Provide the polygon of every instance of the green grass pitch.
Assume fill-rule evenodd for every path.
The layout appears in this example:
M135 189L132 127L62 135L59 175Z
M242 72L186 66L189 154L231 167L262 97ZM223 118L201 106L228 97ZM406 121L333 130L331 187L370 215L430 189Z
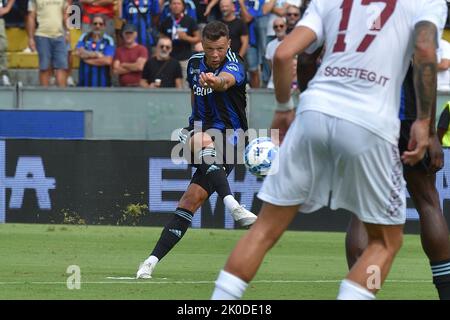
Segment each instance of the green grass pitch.
M182 241L156 267L153 278L149 280L133 280L140 261L146 258L159 236L162 228L91 226L0 224L0 299L188 299L209 299L218 273L238 239L246 231L240 230L223 230L195 229L189 230ZM287 232L267 256L256 277L247 290L244 299L298 300L303 299L335 299L340 281L346 273L346 264L344 256L344 233L302 232ZM378 299L438 299L437 294L431 281L431 274L427 260L421 248L419 236L406 234L403 247L397 258L387 281L378 295ZM66 271L69 265L79 265L81 272L81 289L68 290L66 281L70 275Z

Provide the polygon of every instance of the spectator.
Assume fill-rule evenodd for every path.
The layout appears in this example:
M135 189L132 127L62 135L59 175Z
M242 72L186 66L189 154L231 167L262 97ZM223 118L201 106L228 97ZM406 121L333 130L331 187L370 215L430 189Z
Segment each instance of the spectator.
M15 0L0 0L0 81L1 85L6 86L11 85L8 72L7 49L8 44L7 43L7 39L5 27L5 23L4 16L11 11L11 9L14 4Z
M242 57L245 57L248 47L249 38L248 33L247 26L242 20L237 18L235 12L235 7L232 0L220 0L220 9L222 13L222 17L221 21L228 26L231 43L231 50L237 53Z
M289 5L286 11L287 26L287 30L286 33L288 34L295 28L297 24L300 19L300 8L296 6L292 5Z
M183 81L180 63L175 59L169 56L172 50L172 41L168 38L163 37L159 39L156 49L156 56L151 58L146 62L140 83L141 87L148 88L183 88Z
M275 32L276 38L270 42L267 46L266 53L265 57L268 62L269 67L272 72L273 60L274 56L277 48L286 35L286 31L287 27L285 18L277 17L273 22L273 28ZM270 78L267 88L274 89L273 77L273 73L271 72Z
M113 38L105 33L106 25L106 18L102 15L95 15L92 19L92 31L83 34L76 46L75 54L80 57L79 76L78 86L83 87L111 87L111 81L110 66L112 65L115 48Z
M11 27L15 27L24 28L25 26L26 17L28 12L28 0L14 0L11 10L3 16L5 23L6 28ZM8 4L8 0L3 0L0 6L6 8Z
M438 90L450 90L450 69L449 71L450 65L450 43L443 39L439 40L439 47L437 51L438 61L438 71L437 80Z
M238 0L235 4L239 10L241 19L246 23L247 23L249 35L249 47L246 54L246 61L248 65L248 69L250 74L250 86L253 88L260 88L260 72L259 70L262 63L262 59L263 53L259 50L258 46L258 42L256 26L256 18L262 15L262 8L259 1L242 0Z
M65 27L67 7L67 0L61 0L43 1L35 0L30 0L28 9L29 13L27 19L27 27L29 46L32 51L37 51L39 59L39 80L41 85L47 87L53 71L55 72L57 86L65 88L67 75L66 69L68 68L67 55L67 42L70 35ZM36 20L38 25L36 30ZM40 1L38 6L37 1Z
M439 140L444 147L450 147L450 101L448 101L445 105L443 110L439 118L437 132Z
M268 0L264 5L264 6L269 13L270 11L269 20L267 26L267 33L266 31L267 38L268 43L276 38L276 32L273 27L273 23L276 18L281 17L285 17L287 9L289 5L286 0Z
M145 47L136 43L137 35L137 30L135 26L131 24L126 24L123 28L122 32L123 42L123 46L118 47L116 53L113 64L113 73L119 76L119 82L120 86L139 86L142 72L145 64L148 58L148 52Z
M173 45L171 56L180 61L184 79L186 79L187 72L186 72L188 60L192 54L191 46L200 42L200 33L196 21L187 15L184 14L185 4L183 0L170 0L170 6L171 16L165 19L162 23L159 31L166 36L172 39Z
M114 8L114 0L80 0L82 7L82 32L86 33L90 31L93 16L97 14L101 14L105 15L106 19L106 33L114 38L115 34L114 15L115 15Z
M159 4L159 0L122 0L122 4L121 8L122 14L121 13L122 18L126 20L126 23L134 24L137 28L138 35L137 42L147 48L150 55L152 51L152 47L156 45L157 37L157 28L155 28L158 24L160 9Z
M193 20L197 22L197 13L196 6L193 0L185 0L184 3L184 14L190 16ZM162 13L161 11L160 21L164 21L167 18L171 17L170 2L170 0L165 0L163 6Z

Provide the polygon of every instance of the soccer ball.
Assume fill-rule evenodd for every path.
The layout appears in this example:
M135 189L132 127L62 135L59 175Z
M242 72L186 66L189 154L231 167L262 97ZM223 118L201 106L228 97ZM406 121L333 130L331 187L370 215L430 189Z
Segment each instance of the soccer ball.
M245 165L249 171L253 174L258 177L263 177L267 175L272 166L273 161L278 153L279 148L273 143L269 137L260 137L252 140L246 148L244 154L244 161Z

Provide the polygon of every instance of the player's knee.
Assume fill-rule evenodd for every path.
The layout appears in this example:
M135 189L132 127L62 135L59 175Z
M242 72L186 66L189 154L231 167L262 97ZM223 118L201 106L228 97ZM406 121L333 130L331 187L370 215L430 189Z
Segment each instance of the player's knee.
M402 246L403 242L403 233L400 233L390 236L388 240L387 238L384 242L386 250L392 255L396 255Z
M194 212L201 206L203 202L207 200L207 194L206 196L202 194L192 194L187 197L183 197L179 202L178 207Z
M191 139L191 149L195 152L197 152L201 150L206 147L213 146L214 146L213 140L212 140L211 136L206 133L200 132L198 132L193 135Z

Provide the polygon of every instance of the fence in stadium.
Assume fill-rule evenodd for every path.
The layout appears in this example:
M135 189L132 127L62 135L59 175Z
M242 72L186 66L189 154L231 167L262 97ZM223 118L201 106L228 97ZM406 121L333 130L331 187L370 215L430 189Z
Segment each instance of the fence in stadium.
M14 139L0 140L0 223L72 223L162 226L177 206L177 202L189 183L193 171L186 165L174 164L169 157L175 142L163 141L110 140ZM333 213L328 209L313 214L300 214L291 225L292 230L345 231L350 215L342 211ZM255 212L259 210L261 203L255 196L263 181L250 174L241 164L229 177L231 187L239 201ZM234 223L229 213L225 211L222 202L217 200L217 195L213 195L194 217L193 228L234 228ZM445 156L447 160L444 169L437 174L437 185L446 217L450 220L450 189L448 183L450 176L450 149L445 149ZM406 225L407 232L418 232L417 214L413 207L412 201L408 198L408 221Z
M64 89L56 88L25 87L17 86L9 88L0 87L0 110L18 110L75 111L90 112L92 116L91 130L86 138L101 139L153 140L169 140L173 129L186 126L187 120L191 110L190 103L190 94L188 90L165 89L115 88L68 88ZM249 126L256 129L269 128L275 103L273 91L262 89L257 90L249 90L248 98ZM440 92L437 100L438 114L446 101L450 100L450 92Z

